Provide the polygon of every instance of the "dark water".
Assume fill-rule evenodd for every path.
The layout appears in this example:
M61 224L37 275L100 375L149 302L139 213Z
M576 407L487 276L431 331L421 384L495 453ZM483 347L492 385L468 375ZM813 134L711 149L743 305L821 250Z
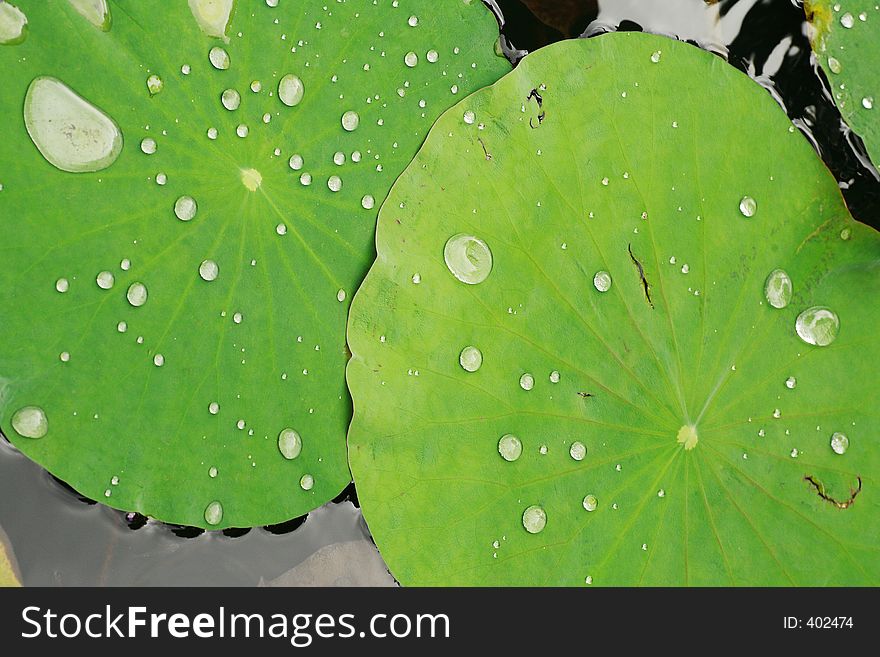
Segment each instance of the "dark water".
M321 568L336 570L326 581L373 583L356 576L378 559L371 547L364 547L369 535L351 490L341 498L302 518L271 528L206 533L192 528L174 527L112 510L81 498L0 439L0 526L8 535L25 585L255 585L296 569L296 576L284 578L289 582L314 581L310 573L302 574L316 553L336 544L361 545L362 550L336 550L337 558L316 560ZM615 30L643 30L681 38L722 56L766 88L813 144L838 181L854 216L869 225L880 226L880 177L867 158L861 140L846 127L833 103L823 74L817 68L807 40L802 7L792 0L722 0L712 4L697 0L491 0L501 22L509 58L514 63L527 52L564 38L593 35Z

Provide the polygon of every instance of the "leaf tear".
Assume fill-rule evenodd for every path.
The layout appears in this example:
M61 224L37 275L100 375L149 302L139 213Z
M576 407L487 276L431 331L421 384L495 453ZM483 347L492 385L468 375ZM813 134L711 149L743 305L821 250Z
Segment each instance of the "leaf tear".
M630 258L636 267L643 286L646 299L652 309L654 309L654 305L650 293L650 286L645 275L643 266L639 260L634 255L630 244L628 244L628 250Z
M849 498L845 500L840 501L827 494L823 482L810 474L803 477L814 489L817 495L824 500L832 504L839 509L847 509L853 504L857 496L862 491L862 481L860 476L857 476L857 488L850 488Z

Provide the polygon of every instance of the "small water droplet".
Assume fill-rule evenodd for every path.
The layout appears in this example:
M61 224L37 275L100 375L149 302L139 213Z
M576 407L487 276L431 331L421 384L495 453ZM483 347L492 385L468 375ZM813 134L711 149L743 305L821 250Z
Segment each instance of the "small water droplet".
M598 501L596 495L589 494L583 498L583 506L586 511L591 512L596 510L598 506Z
M511 434L506 434L498 441L498 451L504 460L510 462L514 462L521 456L523 448L520 440L515 436Z
M212 127L207 130L207 137L212 140L216 140L218 136L218 131L216 128Z
M220 408L219 403L215 402L211 402L208 409L210 414L215 415L219 413Z
M58 169L75 173L100 171L113 164L122 150L123 142L121 131L112 119L56 78L48 77L37 77L31 83L27 90L24 102L24 120L27 131L34 144L46 160Z
M302 101L304 94L304 86L302 80L294 74L287 74L280 79L278 87L278 96L282 103L290 107L294 107Z
M242 100L238 91L230 88L223 91L221 95L221 103L228 111L236 111L239 107Z
M829 57L827 61L829 69L833 72L832 73L838 74L841 72L842 68L840 61L833 57Z
M70 356L69 352L65 351L60 353L59 358L62 362L69 362L70 358Z
M661 59L662 51L658 50L654 52L653 52L650 58L653 63L659 63L660 59Z
M371 195L367 194L362 197L361 204L364 209L369 210L373 208L375 204L375 198Z
M798 336L806 343L818 346L826 346L830 344L836 339L839 328L839 317L827 307L815 306L804 311L798 315L795 326Z
M341 151L337 151L333 157L333 162L338 166L342 166L345 162L345 158L346 160L345 154Z
M416 53L412 51L405 54L404 61L406 66L411 68L416 66L418 62L418 57Z
M143 306L147 302L148 292L146 286L140 282L135 282L130 285L127 291L126 297L130 304L135 307Z
M429 63L436 63L439 59L439 55L437 51L432 49L427 52L426 58Z
M444 248L444 260L450 272L461 282L472 285L481 283L488 277L492 269L493 260L491 251L485 242L475 236L459 233L448 240Z
M153 74L148 77L146 81L147 88L150 95L153 96L161 92L164 86L164 83L161 78L157 75Z
M522 389L526 391L532 390L534 386L534 378L532 374L528 373L524 373L519 380L519 384Z
M125 333L127 330L127 322L123 321L119 321L117 325L117 331L120 333Z
M663 490L662 488L658 490L657 495L660 498L664 498L666 494L664 488Z
M306 172L300 175L300 182L303 186L307 186L311 185L312 177L310 173Z
M164 357L161 353L157 353L154 357L153 359L154 365L158 367L162 367L163 366L165 362L165 358Z
M48 431L48 419L43 409L37 406L26 406L17 410L12 416L11 423L14 430L23 437L37 439L44 437Z
M96 280L97 285L102 289L107 290L111 289L113 287L115 280L114 275L109 271L102 271L97 275Z
M793 448L790 453L791 458L797 458L799 454L799 452L797 448Z
M359 114L352 110L348 110L341 116L341 124L344 129L349 132L355 131L359 125Z
M861 102L862 106L866 109L872 109L874 104L874 100L873 97L864 97Z
M571 457L574 461L580 461L584 459L586 455L587 451L587 447L580 441L576 441L571 444L569 452Z
M292 170L301 170L304 164L304 161L302 156L298 154L293 154L289 159L289 165Z
M300 480L300 485L303 490L307 491L312 489L314 485L314 477L310 474L304 474Z
M296 459L300 455L302 448L302 442L301 437L298 432L291 428L285 428L280 433L278 437L278 448L284 458L290 460Z
M327 187L333 192L337 192L341 190L342 186L342 182L341 178L337 175L333 175L328 178Z
M238 312L235 312L232 317L233 321L235 324L239 324L243 321L243 317L242 313Z
M532 505L525 509L522 518L523 525L527 532L534 534L541 532L546 527L547 518L546 513L542 507L537 505Z
M147 137L141 140L140 144L140 148L143 153L149 155L154 154L157 150L157 142L152 138Z
M409 17L408 21L408 25L411 27L416 27L418 24L419 20L417 16L414 15Z
M459 360L461 367L468 372L475 372L481 367L483 359L481 351L477 348L473 346L466 346L460 353Z
M216 280L219 274L219 267L215 261L211 260L203 260L199 267L199 274L202 279L209 282Z
M225 70L229 69L230 63L230 57L226 50L218 46L214 46L209 52L209 60L215 69L220 70Z
M60 278L56 280L55 287L56 291L60 293L64 293L68 291L69 287L69 283L68 279L64 278Z
M596 289L600 292L605 292L609 290L612 284L612 280L610 274L606 271L598 271L594 276L593 283Z
M772 417L778 420L781 416L781 410L777 407L772 413Z
M839 431L832 434L830 442L831 447L834 452L839 455L843 455L847 450L849 446L849 440L847 436Z
M205 510L204 515L205 520L208 524L213 526L217 525L222 521L223 515L223 511L222 504L218 501L215 500L208 504Z
M217 468L212 466L211 468L210 466L208 473L210 478L216 478L218 474L218 470Z
M550 382L555 384L559 382L560 380L560 373L555 370L550 373L549 378Z
M797 381L795 377L791 376L785 380L785 386L789 389L793 389L797 386Z
M341 303L342 302L346 299L346 294L345 290L340 288L337 292L336 296L337 300Z
M471 110L466 110L463 115L463 121L467 124L472 125L475 121L475 113Z
M849 12L845 12L840 18L840 22L843 27L848 29L853 27L854 23L854 16Z
M743 216L749 218L754 216L756 212L757 206L756 201L752 197L748 196L744 196L741 200L739 204L739 208Z
M174 207L174 213L180 221L189 221L193 219L197 212L197 202L190 196L185 195L179 197L176 201Z
M780 269L775 269L769 275L766 280L764 290L766 301L773 307L779 309L784 308L789 304L792 294L792 281L786 272Z

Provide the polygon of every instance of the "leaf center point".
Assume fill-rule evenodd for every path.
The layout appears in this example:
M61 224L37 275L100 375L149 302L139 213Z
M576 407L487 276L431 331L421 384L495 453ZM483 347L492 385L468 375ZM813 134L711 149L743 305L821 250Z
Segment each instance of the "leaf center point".
M262 180L262 176L260 172L253 168L241 169L241 179L243 184L249 191L254 192L261 186Z
M685 450L691 450L698 444L698 436L696 426L691 424L685 424L679 430L677 436L677 442L684 445Z

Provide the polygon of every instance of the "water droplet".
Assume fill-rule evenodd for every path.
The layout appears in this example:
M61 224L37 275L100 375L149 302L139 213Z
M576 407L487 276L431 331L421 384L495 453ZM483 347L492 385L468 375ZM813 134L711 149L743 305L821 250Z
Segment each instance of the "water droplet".
M591 576L586 576L585 579L585 584L590 585L593 583L593 577Z
M409 17L408 21L408 25L411 27L416 27L418 24L419 20L417 16L414 15Z
M546 513L542 507L537 505L532 505L525 509L522 518L523 525L527 532L534 534L541 532L546 527L547 518Z
M134 282L129 287L126 296L128 301L132 306L137 307L143 306L147 302L148 292L146 286L140 282Z
M506 434L498 441L498 451L504 460L510 462L514 462L521 456L523 449L521 441L515 436L511 434Z
M239 324L243 321L243 317L242 313L238 312L235 312L232 317L233 321L235 324Z
M117 331L120 333L125 333L127 330L127 322L123 321L119 321L117 325Z
M68 0L74 9L96 27L107 32L110 28L110 14L108 5L106 0Z
M848 29L853 27L854 23L854 18L852 14L847 12L840 17L840 22L843 27Z
M223 91L221 95L221 103L227 110L232 111L237 110L239 107L242 100L238 91L230 88Z
M419 273L414 273L411 279L413 284L417 285L421 283L421 277Z
M346 299L346 294L345 290L340 288L337 292L336 296L337 300L341 303L342 302Z
M197 202L190 196L184 195L177 199L174 206L174 213L180 221L189 221L193 219L197 212Z
M838 74L841 72L842 68L840 61L833 57L829 57L827 61L829 69L833 72L832 73Z
M791 458L797 458L799 454L799 450L798 452L797 448L793 448L790 453Z
M492 269L493 260L491 251L485 242L475 236L459 233L448 240L444 248L444 260L450 272L461 282L472 285L481 283L488 277Z
M142 152L148 155L154 154L157 150L157 142L152 138L147 137L143 139L140 143L140 148Z
M367 194L362 197L361 204L364 209L369 210L373 208L375 204L375 198L371 195Z
M830 442L831 447L834 452L839 455L843 455L847 450L849 446L849 441L847 436L839 431L832 434Z
M102 271L97 275L96 280L97 285L102 289L107 290L111 289L113 287L115 280L114 276L111 272L107 271Z
M351 132L357 129L359 125L359 114L352 110L348 110L341 116L341 125L346 131Z
M473 346L466 346L460 353L459 360L461 367L468 372L476 372L481 366L483 358L480 350Z
M69 288L69 283L68 279L64 278L58 278L55 284L55 288L58 292L63 293L67 292Z
M163 186L167 183L167 175L161 172L156 174L155 180L158 185Z
M165 359L163 355L159 353L154 356L153 361L155 366L157 367L161 367L165 364Z
M57 79L50 77L38 77L33 80L28 88L24 103L24 121L28 134L37 148L49 163L61 170L74 173L99 171L113 164L122 150L123 140L120 130L112 119Z
M528 373L524 373L519 380L519 384L522 389L526 391L532 390L534 386L534 378L532 374Z
M25 14L16 7L5 1L0 4L0 45L12 45L20 43L24 41L27 35L27 18Z
M664 498L666 494L664 488L663 490L662 488L658 490L657 495L660 498Z
M218 501L215 500L208 504L205 510L204 515L205 520L208 524L213 526L217 525L222 521L223 515L223 511L222 504Z
M872 109L874 104L874 100L873 97L864 97L861 102L862 106L866 109Z
M218 474L218 470L217 468L212 466L209 470L208 473L210 478L216 478Z
M329 189L333 192L337 192L341 190L342 186L342 182L341 178L337 175L333 175L328 178L327 184Z
M689 265L686 263L682 265L681 269L681 273L684 274L688 274L689 272Z
M605 292L609 290L612 284L612 280L610 274L605 271L599 271L594 276L593 283L596 289L600 292Z
M338 166L342 166L345 162L345 154L341 151L337 151L333 157L334 164Z
M548 452L548 448L546 444L542 444L539 448L539 453L542 455L546 455Z
M287 234L287 227L284 223L280 223L275 226L275 231L279 236L283 236Z
M189 0L188 3L192 14L202 31L209 36L224 38L227 25L229 21L234 2L234 0Z
M207 137L212 140L216 140L218 136L218 131L216 128L212 127L207 130Z
M757 206L756 202L752 197L748 196L744 196L741 200L739 204L739 208L743 216L749 218L755 215Z
M304 186L308 186L310 185L312 181L312 175L306 172L300 175L300 183Z
M191 71L191 67L187 64L183 64L185 65L182 65L180 70L183 75L189 75Z
M297 105L302 101L304 94L304 86L302 80L294 74L287 74L280 79L278 87L278 97L286 106L293 107Z
M44 437L48 431L48 422L47 417L42 408L35 406L25 406L14 413L11 420L12 427L17 433L23 437L37 439Z
M550 382L555 384L559 382L560 380L560 373L555 370L550 373L549 378Z
M161 92L164 86L162 79L157 75L153 74L148 77L146 81L147 88L150 95L153 96Z
M285 428L280 433L278 437L278 448L284 458L290 460L296 459L300 455L302 448L302 441L300 435L293 428Z
M120 268L121 270L126 271L130 270L131 266L131 262L129 258L124 258L120 263Z
M406 66L411 68L416 66L418 62L418 57L416 53L412 51L405 54L404 61Z
M239 124L236 128L236 133L239 138L243 138L247 137L249 133L249 129L247 125L243 124Z
M797 317L795 326L798 336L806 343L818 346L826 346L830 344L836 339L839 328L839 317L827 307L815 306L804 311Z
M293 154L289 160L289 165L292 170L301 170L304 164L304 161L301 155L297 154Z
M219 413L220 408L219 403L215 402L211 402L209 405L209 413L213 415L215 415Z
M463 119L466 124L473 124L475 121L475 113L471 110L466 110L463 115Z
M654 63L659 63L660 59L661 59L662 51L658 50L654 52L653 52L651 56L651 61Z
M209 259L201 262L199 269L199 274L202 279L209 282L216 280L219 274L219 265L214 261Z
M426 58L429 63L436 63L439 59L439 55L437 51L432 49L427 52Z
M784 308L789 304L792 294L792 281L786 272L780 269L774 269L766 279L764 291L767 302L773 307L779 309Z
M314 477L310 474L304 474L300 480L300 485L303 490L307 491L312 489L314 485Z
M598 502L597 497L591 494L586 496L585 496L582 503L585 510L589 512L595 511L598 506Z
M69 362L70 358L70 353L65 351L60 353L59 358L62 362Z
M785 380L785 386L789 389L793 389L797 386L797 381L795 377L791 376Z
M214 46L209 52L209 60L215 69L220 70L225 70L229 69L230 63L230 58L226 50L218 46Z
M576 441L571 444L569 452L572 459L576 461L580 461L584 459L586 455L587 451L587 447L580 441Z

